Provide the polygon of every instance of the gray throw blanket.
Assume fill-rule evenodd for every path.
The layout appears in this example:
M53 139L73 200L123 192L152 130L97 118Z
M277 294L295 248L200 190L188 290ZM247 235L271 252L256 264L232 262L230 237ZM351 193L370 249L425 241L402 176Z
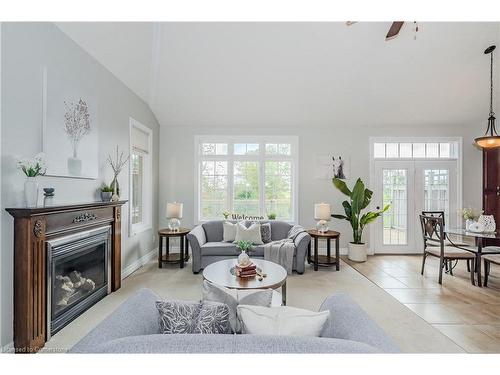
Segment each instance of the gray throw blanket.
M295 249L295 238L301 233L305 232L304 228L298 225L294 225L290 230L286 239L279 240L268 243L264 245L264 259L275 263L279 264L284 267L288 274L292 274L293 260Z

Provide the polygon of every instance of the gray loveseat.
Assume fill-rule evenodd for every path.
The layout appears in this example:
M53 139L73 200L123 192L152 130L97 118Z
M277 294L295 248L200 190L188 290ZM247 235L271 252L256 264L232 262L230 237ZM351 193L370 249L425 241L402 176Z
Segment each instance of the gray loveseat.
M322 332L320 337L299 337L289 336L216 334L159 334L158 315L155 303L160 297L148 289L141 289L120 306L73 347L68 352L73 353L388 353L399 352L398 348L374 321L353 301L346 294L335 294L328 297L323 303L319 310L330 310L330 317Z
M209 221L197 226L187 235L192 251L192 269L193 273L197 273L208 265L217 261L233 258L237 257L240 253L235 244L227 242L223 242L223 220L217 220L215 221ZM305 271L305 259L310 238L310 236L305 232L298 235L295 239L295 251L293 263L293 270L301 274ZM264 223L270 222L271 226L271 240L274 241L287 238L289 230L293 227L291 224L281 221L269 220L271 221L260 221ZM252 258L263 258L265 249L261 246L254 246L253 250L249 253ZM247 227L252 223L248 221L246 223ZM233 223L237 221L229 221Z

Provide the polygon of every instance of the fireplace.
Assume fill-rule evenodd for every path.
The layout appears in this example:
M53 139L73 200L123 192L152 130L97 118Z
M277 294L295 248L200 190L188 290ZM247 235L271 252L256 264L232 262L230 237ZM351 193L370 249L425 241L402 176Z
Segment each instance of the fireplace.
M105 296L111 292L111 278L110 260L111 226L106 226L47 241L47 339L73 320Z
M14 218L14 348L17 353L32 353L38 351L50 337L106 295L119 289L121 285L121 207L126 201L115 202L95 202L37 207L15 207L6 209Z

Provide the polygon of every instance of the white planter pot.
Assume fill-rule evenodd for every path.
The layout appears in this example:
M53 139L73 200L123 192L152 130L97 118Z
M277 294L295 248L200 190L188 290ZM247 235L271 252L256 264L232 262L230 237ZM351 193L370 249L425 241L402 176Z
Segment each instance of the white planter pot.
M39 185L38 184L36 177L28 177L25 182L24 185L24 193L27 207L36 207L38 202Z
M367 259L367 244L357 244L349 243L348 246L348 256L349 260L357 262L365 262Z

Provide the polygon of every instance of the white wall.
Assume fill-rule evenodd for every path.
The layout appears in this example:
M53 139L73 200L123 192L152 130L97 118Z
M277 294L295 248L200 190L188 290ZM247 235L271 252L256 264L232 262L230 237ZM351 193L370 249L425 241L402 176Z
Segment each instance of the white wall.
M106 156L117 145L124 150L129 150L129 116L134 118L153 130L153 144L154 202L158 198L158 148L159 126L147 104L51 23L2 23L2 122L1 153L2 157L1 172L2 237L0 257L1 327L1 341L2 347L12 341L13 295L13 220L4 208L23 204L23 175L16 167L14 157L19 156L30 157L41 151L41 119L42 114L41 91L41 70L44 65L52 72L63 71L74 76L93 89L98 108L99 140L99 180L93 180L47 177L40 178L40 186L45 187L50 186L55 188L56 200L60 202L73 202L92 201L98 199L97 189L103 181L110 182L112 177L110 169L105 162ZM158 212L154 204L153 229L142 233L132 238L128 237L128 203L123 210L122 234L122 267L125 268L157 247L156 234ZM128 180L128 171L124 170L119 178L123 198L127 199L129 195Z
M472 146L473 139L485 132L488 114L489 84L489 58L483 55L484 48L499 41L499 23L471 22L467 23L435 22L420 23L416 41L410 23L406 23L397 39L386 42L383 38L391 23L377 22L360 22L348 28L343 22L329 23L167 23L162 26L158 97L163 101L150 104L161 124L160 177L160 207L164 207L167 200L177 200L185 203L185 225L194 224L194 190L193 139L195 135L212 134L246 134L297 135L299 139L300 160L299 203L299 222L308 227L313 225L313 203L320 201L330 201L336 211L340 210L343 198L332 186L330 181L314 179L315 154L349 155L351 161L351 175L369 182L369 136L463 136L463 204L481 208L481 152ZM332 225L343 233L341 246L345 246L351 235L347 222L334 221ZM496 67L500 67L500 59L497 51ZM165 219L160 216L160 225L165 225Z
M314 227L313 212L314 203L322 201L331 203L335 212L343 212L341 203L345 198L332 186L331 181L316 179L314 175L315 155L329 154L350 156L352 180L347 182L352 185L359 176L369 185L369 137L376 136L458 136L464 137L463 154L464 163L463 174L464 187L463 196L464 204L481 208L482 153L472 145L473 138L477 133L477 129L467 124L457 124L453 126L444 126L437 124L433 126L410 127L361 125L353 126L333 125L329 127L248 128L250 129L219 127L183 127L161 128L160 133L160 189L160 207L164 207L167 201L184 202L184 215L183 224L190 226L195 223L194 206L195 182L194 147L194 136L207 134L216 135L298 135L299 142L299 223L307 227ZM342 232L341 247L346 247L351 238L351 231L347 222L334 220L330 226ZM160 226L167 225L160 209ZM365 240L369 240L369 228L364 235Z

